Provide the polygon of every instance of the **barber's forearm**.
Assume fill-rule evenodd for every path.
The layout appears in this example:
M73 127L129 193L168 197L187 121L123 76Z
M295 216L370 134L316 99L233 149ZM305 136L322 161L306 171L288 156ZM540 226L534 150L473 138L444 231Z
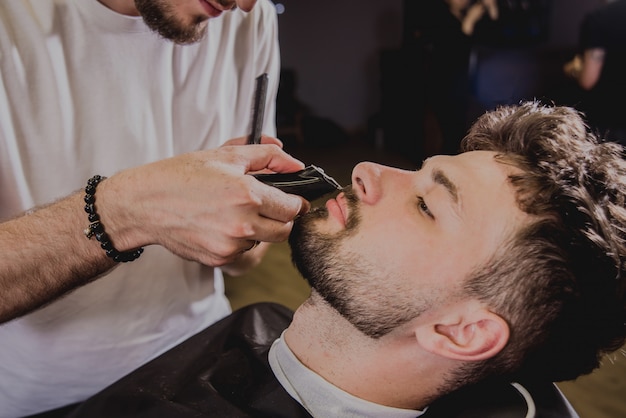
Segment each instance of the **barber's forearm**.
M83 193L79 192L55 203L0 224L0 324L34 310L89 281L112 268L115 263L108 258L95 239L87 240L83 232L88 223L84 209Z

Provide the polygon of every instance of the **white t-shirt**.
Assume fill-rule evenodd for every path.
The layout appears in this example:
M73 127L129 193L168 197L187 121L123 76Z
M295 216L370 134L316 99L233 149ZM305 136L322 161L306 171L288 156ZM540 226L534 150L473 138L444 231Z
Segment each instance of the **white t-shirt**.
M276 15L273 5L267 0L260 0L249 14L237 9L209 21L207 36L197 44L183 46L164 40L147 28L141 18L118 15L95 0L1 0L0 13L0 220L37 205L46 203L84 187L86 180L95 174L109 176L122 169L190 151L218 147L223 141L248 134L256 77L265 71L270 75L264 133L275 135L275 99L279 74L279 58ZM147 247L139 260L118 266L106 277L83 287L39 311L0 326L0 417L14 417L43 411L85 399L132 370L229 313L230 307L223 293L223 279L220 271L180 259L159 246Z

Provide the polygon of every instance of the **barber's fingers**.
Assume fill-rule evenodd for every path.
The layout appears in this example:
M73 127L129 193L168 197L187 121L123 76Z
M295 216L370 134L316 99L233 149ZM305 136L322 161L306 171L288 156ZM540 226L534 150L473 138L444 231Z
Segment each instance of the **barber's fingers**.
M290 155L274 144L254 144L256 145L222 147L218 150L222 153L227 153L231 155L234 164L239 166L244 173L256 172L268 170L272 172L283 173L288 173L300 170L304 168L304 163Z
M266 145L271 144L276 145L281 148L283 148L283 142L277 138L265 135L261 135L261 143ZM237 137L239 138L234 138L225 142L222 146L229 146L248 145L248 137ZM258 145L257 143L253 145Z
M230 145L224 145L216 150L222 161L238 167L245 173L262 171L267 170L275 172L286 173L297 171L304 168L304 163L283 151L280 147L275 144L255 144L246 146ZM214 154L208 154L213 158Z
M298 215L307 212L310 207L310 203L302 197L292 194L288 194L274 187L258 182L262 184L261 204L259 210L259 215L278 221L283 222L291 221Z
M293 226L293 221L285 222L281 222L268 218L260 217L257 221L255 227L255 235L256 241L265 242L283 242L288 238Z
M266 169L279 173L287 173L297 171L304 168L304 163L283 151L278 147L274 145L265 145L261 144L247 147L238 147L245 150L248 155L248 163L246 172L255 172Z
M253 240L265 242L281 242L287 239L293 226L293 220L295 216L291 217L291 211L285 212L275 207L273 209L271 204L263 205L263 211L259 214L260 216L254 221L254 234L252 237ZM296 196L303 203L300 207L300 212L309 210L309 203L305 200ZM274 218L277 216L282 216L278 213L288 214L287 220L278 220ZM270 216L261 215L261 213L271 213Z
M287 238L291 229L293 220L298 215L307 212L311 204L300 196L285 193L277 188L267 185L250 176L247 182L250 195L250 201L255 203L247 209L252 209L254 213L249 212L241 216L246 220L247 227L242 229L243 238L250 240L273 242L280 242Z

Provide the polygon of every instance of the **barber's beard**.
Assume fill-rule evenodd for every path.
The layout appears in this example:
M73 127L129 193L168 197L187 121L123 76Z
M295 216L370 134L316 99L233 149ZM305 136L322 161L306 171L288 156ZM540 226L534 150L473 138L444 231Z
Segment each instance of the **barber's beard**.
M363 255L350 250L346 240L356 233L361 223L356 196L350 190L345 193L349 206L349 216L345 229L337 234L330 235L319 232L315 225L328 217L328 212L325 207L318 208L296 219L289 240L294 264L313 289L335 310L362 333L372 338L379 338L421 314L429 304L425 301L418 301L393 286L388 267L375 265Z
M152 30L164 38L179 44L189 44L194 43L203 38L206 32L207 25L205 16L197 16L191 22L186 24L176 15L176 11L167 1L161 0L135 0L135 5L147 26Z

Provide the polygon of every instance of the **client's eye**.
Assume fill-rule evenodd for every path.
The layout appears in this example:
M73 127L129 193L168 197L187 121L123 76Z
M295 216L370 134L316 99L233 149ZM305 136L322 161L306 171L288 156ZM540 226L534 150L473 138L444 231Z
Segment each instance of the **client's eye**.
M434 215L433 215L425 202L423 198L418 196L418 208L423 212L430 217L434 219Z

